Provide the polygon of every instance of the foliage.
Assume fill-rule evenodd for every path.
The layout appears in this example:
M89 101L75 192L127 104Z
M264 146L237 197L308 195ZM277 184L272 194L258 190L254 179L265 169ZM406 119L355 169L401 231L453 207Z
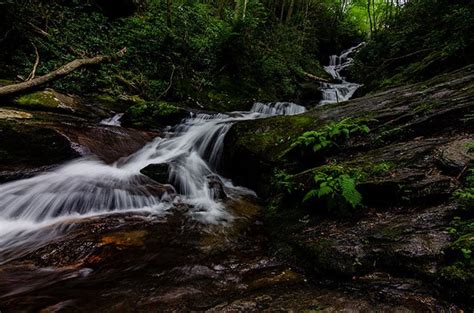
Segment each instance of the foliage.
M273 178L274 182L274 185L281 191L290 194L294 191L295 187L295 183L293 181L293 176L285 171L283 170L275 170Z
M462 209L469 212L474 212L474 169L470 169L466 180L466 184L465 188L456 191L454 195L458 201L459 204Z
M446 278L464 284L464 283L472 285L474 278L474 220L473 216L474 210L474 169L471 168L467 177L465 187L459 190L454 194L459 206L462 210L462 216L458 216L454 218L448 230L453 237L453 241L447 250L448 256L448 265L442 271L442 275Z
M249 0L244 10L242 1L231 2L145 0L137 1L143 4L140 10L121 17L111 16L107 10L98 5L99 1L60 0L42 1L0 1L0 77L12 78L28 76L35 60L35 51L33 45L37 47L40 57L37 75L44 74L78 57L111 54L127 46L126 55L114 64L103 64L94 71L82 70L54 83L54 88L83 95L104 93L116 98L125 95L137 95L146 100L185 101L192 105L202 103L209 109L226 109L228 101L244 103L255 98L262 100L291 99L296 97L304 72L319 73L323 70L316 59L325 60L329 52L326 48L339 49L361 39L356 24L350 24L347 13L338 14L337 18L330 12L337 7L337 1L308 1L308 5L296 2L292 9L284 2L279 3L263 0ZM283 18L278 14L275 6L281 6Z
M349 118L345 118L337 122L333 122L325 126L318 130L305 132L293 143L293 147L311 147L313 152L317 152L331 148L335 146L338 147L338 143L348 139L351 136L357 134L366 134L370 132L369 127L360 120Z
M363 176L358 170L348 170L339 166L324 166L314 172L314 180L317 186L306 194L303 200L305 202L312 199L316 199L325 200L325 201L329 208L348 207L348 206L354 209L362 205L362 197L356 188L357 184Z
M439 1L411 0L401 7L399 11L389 19L385 19L383 27L378 30L367 44L358 54L351 70L353 78L364 83L366 90L373 90L402 84L408 82L416 82L426 79L443 72L459 68L474 61L474 57L472 53L474 46L474 39L471 35L474 30L474 2L466 0L456 1L441 0Z

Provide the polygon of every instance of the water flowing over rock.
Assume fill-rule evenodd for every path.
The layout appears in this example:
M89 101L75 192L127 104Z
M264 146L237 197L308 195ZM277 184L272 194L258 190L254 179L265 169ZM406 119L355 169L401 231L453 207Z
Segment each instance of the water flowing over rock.
M56 230L61 229L61 221L116 212L143 211L161 214L178 202L188 204L190 216L206 223L225 223L233 219L232 214L227 212L220 200L225 197L222 189L216 197L216 180L223 181L223 187L235 193L250 193L244 189L236 187L228 180L215 173L222 151L224 137L234 121L254 119L283 114L294 114L304 112L304 108L293 103L278 103L274 105L258 103L248 112L234 112L230 114L199 114L192 118L186 119L165 138L158 138L135 153L110 165L96 159L88 158L79 159L66 164L55 170L31 178L0 185L0 227L0 252L37 238L31 233L48 225L53 238ZM170 181L182 194L176 199L167 188L145 177L139 172L148 165L166 163L170 165ZM47 236L43 240L51 238Z
M111 126L121 126L121 122L120 120L124 114L123 113L119 113L109 118L105 119L101 121L101 124Z
M321 83L322 99L320 102L321 105L343 102L349 100L360 86L360 84L348 82L343 75L343 71L347 69L352 64L353 60L350 56L366 43L362 43L343 52L338 56L333 54L330 58L330 64L324 67L326 71L330 74L333 79L337 81L332 83Z

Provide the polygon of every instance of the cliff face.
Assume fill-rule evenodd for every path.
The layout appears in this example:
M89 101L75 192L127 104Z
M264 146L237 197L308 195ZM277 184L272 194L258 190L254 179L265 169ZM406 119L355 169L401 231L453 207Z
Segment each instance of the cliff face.
M321 277L356 282L358 288L374 290L380 289L380 297L411 299L419 292L459 299L463 303L473 302L473 280L469 255L459 256L457 238L472 238L472 233L456 234L456 221L470 220L472 213L460 209L452 194L462 186L473 157L468 145L474 140L472 114L474 106L474 65L455 72L421 83L398 88L352 100L344 103L320 107L298 116L279 117L238 123L233 126L226 138L223 165L223 170L238 183L254 188L269 203L266 214L266 225L277 252L291 259L314 274L318 281ZM308 191L319 186L313 177L315 172L327 172L335 168L339 171L363 173L362 178L357 180L357 190L362 196L362 205L354 209L334 206L329 209L325 201L301 201ZM300 151L292 144L305 131L320 130L326 125L340 121L346 117L370 127L369 134L356 134L332 147L316 152ZM470 251L467 244L463 251Z

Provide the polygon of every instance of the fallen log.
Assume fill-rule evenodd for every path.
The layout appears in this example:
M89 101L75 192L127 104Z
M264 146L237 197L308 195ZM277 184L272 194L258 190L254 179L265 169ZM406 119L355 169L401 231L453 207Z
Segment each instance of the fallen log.
M98 64L104 62L110 61L116 58L123 56L126 51L126 47L115 54L106 56L102 55L97 56L90 58L86 58L76 59L70 62L47 74L35 78L30 80L19 83L0 87L0 97L14 94L38 87L47 83L58 79L65 76L82 67Z
M322 82L330 82L327 79L319 77L309 73L305 72L302 73L304 74L306 78L317 81Z

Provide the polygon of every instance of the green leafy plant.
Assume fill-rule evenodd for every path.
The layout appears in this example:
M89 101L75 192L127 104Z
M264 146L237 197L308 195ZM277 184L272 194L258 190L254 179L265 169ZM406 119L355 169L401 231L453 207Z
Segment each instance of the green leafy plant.
M357 183L361 180L364 175L359 170L348 170L338 166L325 166L315 171L314 176L314 180L317 187L308 192L303 199L304 202L314 199L325 200L329 207L333 207L338 206L356 208L362 206L362 195L356 190Z
M454 195L458 202L460 207L464 210L472 212L474 208L474 169L470 169L466 181L466 186L462 189L459 190L454 193Z
M274 175L274 184L279 190L287 193L291 193L293 192L295 188L295 184L292 180L293 176L287 173L286 171L282 170L275 170Z
M469 142L466 145L466 146L468 153L474 153L474 140Z
M318 130L305 132L293 143L292 147L311 147L313 152L318 152L338 145L338 143L348 139L351 135L358 134L366 134L370 132L370 130L368 126L364 124L362 120L349 118L345 118L337 122L333 122L325 126Z

